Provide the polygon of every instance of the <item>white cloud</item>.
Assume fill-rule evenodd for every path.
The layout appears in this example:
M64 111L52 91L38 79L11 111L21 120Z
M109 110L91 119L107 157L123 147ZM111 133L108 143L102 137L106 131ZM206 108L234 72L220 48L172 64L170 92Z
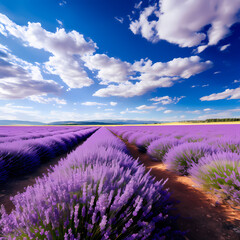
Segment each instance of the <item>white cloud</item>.
M121 17L114 17L115 19L116 20L122 24L124 21L125 20Z
M104 111L114 111L114 109L104 109Z
M165 109L164 114L172 113L174 111L170 110L166 110Z
M117 102L110 102L111 107L112 106L116 106L117 104Z
M208 84L204 84L206 85L202 85L202 87L208 87L210 85Z
M142 4L142 1L140 1L140 2L135 4L134 7L136 9L140 9Z
M207 112L213 110L211 108L207 108L203 110L203 111Z
M154 101L155 103L153 104L160 104L164 105L171 104L177 104L183 97L184 99L184 96L171 98L172 97L166 96L162 96L164 97L157 97L149 99L150 101Z
M83 102L85 103L81 103L81 105L90 106L102 106L107 105L107 104L95 102Z
M187 79L194 75L201 73L212 66L212 62L208 61L202 62L198 56L194 56L183 58L176 58L166 63L158 62L154 63L150 60L142 59L131 64L109 56L105 54L94 54L97 47L95 43L91 40L86 41L84 36L75 31L66 32L64 28L57 29L55 33L43 29L40 23L28 23L28 26L21 26L14 23L4 15L0 13L0 30L2 34L15 37L22 40L25 46L33 47L38 49L42 49L51 54L48 61L44 63L46 73L58 75L67 85L68 89L75 88L80 88L89 86L93 84L93 80L88 77L87 68L96 73L101 85L109 85L105 88L100 89L93 95L101 97L113 96L130 97L142 95L151 90L162 87L170 87L182 78Z
M63 27L63 22L60 20L56 19L57 23L61 26L59 27Z
M225 99L240 99L240 86L239 88L233 89L227 89L223 92L219 93L214 93L208 96L201 97L200 100L203 101L211 101Z
M195 114L200 114L202 112L199 110L194 110L192 111L186 111L186 113Z
M203 115L198 117L198 119L202 120L206 119L217 118L226 118L239 117L240 109L237 108L235 109L219 110L221 111L217 112L210 114Z
M27 62L13 55L7 47L0 45L0 99L20 99L28 97L28 96L45 94L49 93L53 93L58 94L61 90L61 86L52 80L44 80L41 74L41 72L38 66Z
M240 83L240 80L234 80L233 84L234 83Z
M28 120L34 118L35 118L35 116L39 114L39 111L33 110L33 108L29 106L20 106L10 103L8 104L3 105L5 106L0 106L0 119L17 120L21 119L24 120Z
M67 1L65 0L61 0L59 3L60 6L63 6L67 4Z
M220 51L223 51L227 49L231 44L227 44L225 45L224 45L220 47Z
M165 63L159 62L153 64L151 60L143 60L137 61L132 65L125 62L117 62L117 66L114 72L108 64L103 68L99 63L99 69L101 69L97 77L104 78L102 83L112 82L119 83L119 85L110 84L107 88L103 88L95 92L93 96L104 97L113 96L130 97L143 95L147 92L157 88L164 87L171 87L174 83L178 81L182 78L187 79L194 75L206 70L212 66L212 64L210 61L202 62L198 56L194 56L187 58L176 58L171 61ZM87 62L87 66L91 68L91 64L90 66L91 60ZM118 72L118 69L122 69L119 74L115 74ZM133 84L131 80L139 81ZM130 73L135 75L129 77ZM102 58L102 56L97 56L97 58ZM104 73L106 68L107 74ZM107 59L107 55L103 58ZM115 64L116 58L114 61L114 66ZM108 73L109 77L106 77ZM111 74L113 76L111 79ZM136 77L135 74L138 74ZM102 72L100 76L101 70Z
M142 105L137 107L136 108L136 109L141 110L146 110L155 109L156 107L157 106L152 106Z
M159 0L159 2L154 5L148 6L142 11L140 13L139 19L131 22L130 27L131 31L135 34L141 34L143 37L152 42L156 42L161 40L165 40L171 43L177 44L181 47L190 47L199 46L198 51L201 52L208 46L215 45L230 33L230 27L235 23L239 21L238 13L240 8L240 0L233 0L230 5L228 0L210 0L197 0L193 1L185 0L181 1L177 0ZM207 32L202 31L206 26L210 26ZM200 46L203 41L208 42L201 46ZM148 19L153 16L153 20Z
M56 97L45 97L45 95L41 95L43 96L32 96L28 97L29 100L40 103L45 104L54 103L62 105L66 105L67 103L65 99L60 99Z
M108 84L112 82L118 83L125 82L129 79L129 76L133 73L131 69L131 64L112 57L108 57L107 55L103 54L96 54L94 55L89 55L85 57L84 58L84 59L86 63L85 64L90 70L95 71L93 70L98 70L97 76L100 80L100 84Z
M128 107L125 111L121 111L120 114L134 113L141 114L147 113L147 111L137 110L130 110Z
M44 63L49 74L54 74L59 75L62 80L71 88L81 88L85 86L89 86L94 83L88 76L85 70L81 57L93 53L97 47L95 43L91 40L87 41L84 38L84 36L73 30L73 31L67 33L64 28L57 29L55 33L43 29L40 23L28 23L28 26L21 26L16 24L4 15L0 13L0 25L1 33L9 36L13 36L17 38L22 40L25 46L29 46L38 49L42 49L52 54L48 62Z
M165 110L165 107L160 107L155 110L157 111L161 111Z

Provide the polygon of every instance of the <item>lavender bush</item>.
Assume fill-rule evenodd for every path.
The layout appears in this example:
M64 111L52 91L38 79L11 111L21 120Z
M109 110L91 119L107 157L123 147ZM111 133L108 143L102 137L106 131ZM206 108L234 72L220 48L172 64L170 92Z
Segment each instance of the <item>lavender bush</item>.
M209 140L209 144L214 146L220 149L220 151L229 152L237 153L240 154L240 140L236 138L216 138L212 140Z
M92 128L90 129L86 129L71 133L59 134L53 136L49 136L41 139L37 139L18 141L4 143L0 144L0 184L3 184L8 178L24 174L32 171L37 167L43 162L48 161L64 153L66 153L79 143L85 139L93 133L97 128Z
M90 137L85 143L70 154L56 166L52 168L52 172L42 178L38 179L35 185L27 188L25 192L11 198L16 208L8 215L2 206L1 213L0 226L4 239L110 239L181 239L181 233L175 230L175 223L169 212L172 204L169 199L169 191L163 189L164 181L156 182L154 178L145 172L145 168L120 149L127 148L122 144L119 148L107 147L102 137L104 135L108 142L115 141L116 145L120 140L116 138L106 129L102 128Z
M177 139L172 137L169 137L165 138L161 138L154 141L150 143L150 144L147 149L147 153L151 156L153 160L158 161L162 161L165 155L172 147L177 146L180 142L181 141Z
M144 152L146 151L148 147L151 143L152 142L158 139L160 139L160 136L159 135L149 134L150 135L145 135L140 137L136 139L136 145L139 149L140 150Z
M193 166L189 171L192 177L195 182L206 190L214 193L220 198L225 200L229 200L233 204L240 205L240 155L236 153L226 152L221 153L217 153L212 155L206 156L200 159L197 165L193 165Z
M181 144L172 148L164 157L164 161L168 168L169 169L181 173L179 174L187 175L189 174L188 170L194 164L198 163L198 160L202 157L208 154L212 154L213 152L213 148L207 144L205 143L199 142L195 142L197 143L187 143Z

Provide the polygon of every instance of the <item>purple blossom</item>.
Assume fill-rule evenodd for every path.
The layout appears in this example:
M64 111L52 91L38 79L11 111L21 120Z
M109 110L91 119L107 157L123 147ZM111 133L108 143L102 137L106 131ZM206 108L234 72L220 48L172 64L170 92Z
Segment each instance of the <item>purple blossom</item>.
M206 143L198 142L194 142L196 143L184 143L174 147L165 155L164 159L164 163L167 165L168 169L179 172L179 173L184 175L188 175L188 171L190 167L192 167L193 164L197 164L200 158L206 155L212 154L214 151L214 149Z
M199 160L198 164L193 165L189 172L192 176L193 180L199 185L208 191L213 192L221 199L228 200L233 204L240 205L240 155L236 153L228 152L222 152L210 155L204 157Z
M102 128L95 133L83 144L52 168L52 172L38 179L35 185L27 188L25 192L18 194L12 198L15 209L7 215L3 207L1 211L0 227L5 237L13 236L21 239L24 233L29 235L27 228L34 234L30 239L44 238L49 239L54 238L56 231L60 239L91 239L95 238L104 239L114 239L121 235L122 239L152 239L156 235L163 236L170 239L179 234L175 229L175 225L169 212L173 203L169 200L170 194L168 190L164 190L164 181L157 182L149 173L146 173L145 168L124 152L125 145L120 144L119 147L106 147L106 138L108 142L122 142L104 128ZM157 222L154 219L161 214L164 217ZM34 231L39 228L39 224L41 224L41 231ZM138 225L139 221L149 223ZM127 224L131 218L134 222Z

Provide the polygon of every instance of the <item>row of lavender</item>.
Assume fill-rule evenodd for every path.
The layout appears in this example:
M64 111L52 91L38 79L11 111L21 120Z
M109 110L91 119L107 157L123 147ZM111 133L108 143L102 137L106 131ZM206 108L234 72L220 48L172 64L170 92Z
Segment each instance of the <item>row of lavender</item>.
M190 175L197 184L204 189L214 194L221 199L226 200L231 204L240 205L240 125L191 125L187 126L165 126L119 127L111 127L112 131L126 140L137 145L141 151L145 151L156 161L162 161L166 164L168 169L173 170L183 175Z
M82 127L73 127L67 130L54 131L52 135L47 135L43 137L33 138L26 140L21 139L16 136L15 138L20 140L11 142L0 143L0 184L6 182L9 178L31 172L42 163L46 161L49 161L62 154L66 153L74 147L93 133L98 128L90 128L86 129ZM32 127L33 130L36 127Z
M127 150L124 143L105 128L102 128L96 132L74 151L60 161L44 178L39 178L34 186L27 188L25 192L17 195L12 198L15 208L10 214L6 213L3 206L1 210L0 226L3 239L64 239L68 240L81 239L89 239L93 240L100 239L117 239L121 240L140 239L182 239L182 233L176 230L175 219L169 213L173 203L169 200L170 195L168 191L163 189L164 181L157 182L146 171L144 167L127 154Z
M27 140L31 139L42 138L52 136L58 134L62 134L67 133L74 132L79 130L79 128L69 127L63 127L59 126L55 127L29 127L31 126L26 127L13 126L9 127L0 127L0 143L12 142L22 140ZM86 129L89 127L83 127L80 129Z
M70 129L72 127L70 126L34 126L34 129L33 126L17 126L13 125L15 126L0 126L0 138L5 137L15 136L17 135L29 133L39 133L44 131L48 132L52 132L57 131Z

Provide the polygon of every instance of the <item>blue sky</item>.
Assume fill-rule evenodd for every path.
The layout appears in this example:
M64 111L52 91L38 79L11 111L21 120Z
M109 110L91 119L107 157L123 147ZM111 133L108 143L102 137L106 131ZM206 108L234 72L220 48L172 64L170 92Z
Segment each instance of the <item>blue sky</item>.
M73 120L128 119L169 121L229 117L240 117L240 76L239 72L240 12L240 0L234 0L211 0L180 1L174 0L146 1L112 0L54 0L50 1L6 0L0 2L0 119L40 121L44 122Z

